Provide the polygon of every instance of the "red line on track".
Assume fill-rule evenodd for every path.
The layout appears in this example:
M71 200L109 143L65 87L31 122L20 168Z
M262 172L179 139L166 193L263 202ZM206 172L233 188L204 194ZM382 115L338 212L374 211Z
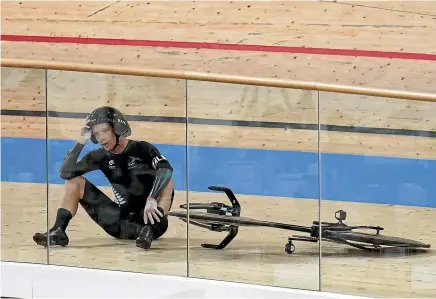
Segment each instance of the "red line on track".
M1 35L2 41L24 42L55 43L68 44L66 43L81 44L108 45L125 46L159 47L191 49L206 49L236 51L248 51L286 53L295 53L319 55L351 56L358 57L391 58L402 59L421 60L436 61L436 54L413 53L395 52L381 51L341 49L301 47L280 46L258 45L233 44L202 42L166 41L154 40L138 40L124 39L102 38L66 37L44 36L8 35Z

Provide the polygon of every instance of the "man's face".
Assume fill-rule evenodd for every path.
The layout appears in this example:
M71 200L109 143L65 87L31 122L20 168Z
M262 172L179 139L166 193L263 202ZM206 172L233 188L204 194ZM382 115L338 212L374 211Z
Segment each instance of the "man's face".
M93 133L95 136L98 142L104 149L109 151L110 150L114 148L116 144L116 137L110 124L105 123L103 124L99 124L94 126L93 129Z

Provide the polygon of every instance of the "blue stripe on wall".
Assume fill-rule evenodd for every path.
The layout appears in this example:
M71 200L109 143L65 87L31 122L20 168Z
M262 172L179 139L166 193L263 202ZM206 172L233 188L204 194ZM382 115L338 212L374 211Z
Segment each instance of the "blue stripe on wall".
M209 184L231 187L235 193L286 197L309 198L318 198L318 157L316 153L248 149L203 147L197 146L163 145L157 144L158 149L170 160L175 169L174 178L178 190L185 190L186 156L186 148L188 152L189 191L207 192ZM436 169L436 161L411 159L323 153L321 157L321 199L332 200L427 207L436 207L436 185L432 182ZM1 141L2 149L2 181L17 182L46 183L45 139L3 137ZM64 184L59 177L59 168L65 154L73 145L75 141L51 139L49 143L49 183ZM108 185L108 181L99 171L85 175L97 185ZM98 146L90 143L85 148L81 155Z

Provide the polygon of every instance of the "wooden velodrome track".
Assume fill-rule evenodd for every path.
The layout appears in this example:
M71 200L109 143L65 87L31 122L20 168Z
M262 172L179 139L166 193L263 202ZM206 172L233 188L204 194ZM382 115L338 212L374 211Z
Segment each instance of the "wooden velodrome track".
M191 41L218 43L375 50L408 53L435 53L436 6L435 2L359 2L345 3L321 2L187 2L183 1L105 2L24 2L2 2L2 34L12 36L35 35L33 42L2 41L2 57L137 66L308 80L351 85L434 92L436 79L435 62L418 56L414 59L392 59L360 56L328 55L260 51L218 50L156 46L127 46L56 42L52 40L41 42L41 36L87 37L140 40ZM125 114L183 117L187 114L194 118L316 124L319 110L321 123L346 127L403 129L434 132L436 127L436 104L325 93L320 93L320 108L314 92L195 82L188 82L188 106L185 101L185 82L181 80L159 79L51 71L48 75L48 110L60 112L88 112L98 106L109 104L119 107ZM320 284L323 290L373 296L412 297L430 297L436 294L436 253L375 255L331 244L322 244L323 260L319 261L317 244L297 242L295 255L287 256L282 249L288 232L256 228L242 229L230 247L223 251L212 251L201 248L203 242L218 242L223 235L209 232L196 227L189 230L190 239L189 270L191 276L317 290ZM79 207L78 215L71 223L68 231L71 242L67 248L50 248L49 263L174 275L186 275L186 224L176 219L171 219L169 232L147 252L140 251L129 243L108 238ZM2 260L46 263L47 251L35 246L31 238L34 232L45 230L47 209L51 226L62 192L62 185L49 184L49 204L46 208L46 185L2 182ZM317 152L317 131L253 127L236 127L207 124L189 124L188 131L189 145L287 150ZM347 209L350 223L382 225L389 234L422 240L436 246L435 209L417 207L334 201L322 201L322 219L331 222L334 210ZM436 138L332 130L320 132L322 152L427 159L435 159ZM45 111L44 75L43 71L2 68L2 110ZM244 216L307 225L318 218L317 200L240 195ZM132 121L134 138L165 144L186 144L186 127L184 123ZM2 137L46 138L45 118L36 116L2 115ZM47 137L59 139L75 139L82 122L79 118L49 117ZM226 201L222 195L189 192L191 202ZM175 208L186 201L186 194L180 190L176 195Z

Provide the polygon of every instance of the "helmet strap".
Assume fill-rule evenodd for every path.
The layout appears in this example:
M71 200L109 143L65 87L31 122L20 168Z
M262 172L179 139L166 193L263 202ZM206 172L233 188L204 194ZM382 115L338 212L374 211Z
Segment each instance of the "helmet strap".
M109 151L114 151L119 145L119 135L116 134L116 143L115 146Z

